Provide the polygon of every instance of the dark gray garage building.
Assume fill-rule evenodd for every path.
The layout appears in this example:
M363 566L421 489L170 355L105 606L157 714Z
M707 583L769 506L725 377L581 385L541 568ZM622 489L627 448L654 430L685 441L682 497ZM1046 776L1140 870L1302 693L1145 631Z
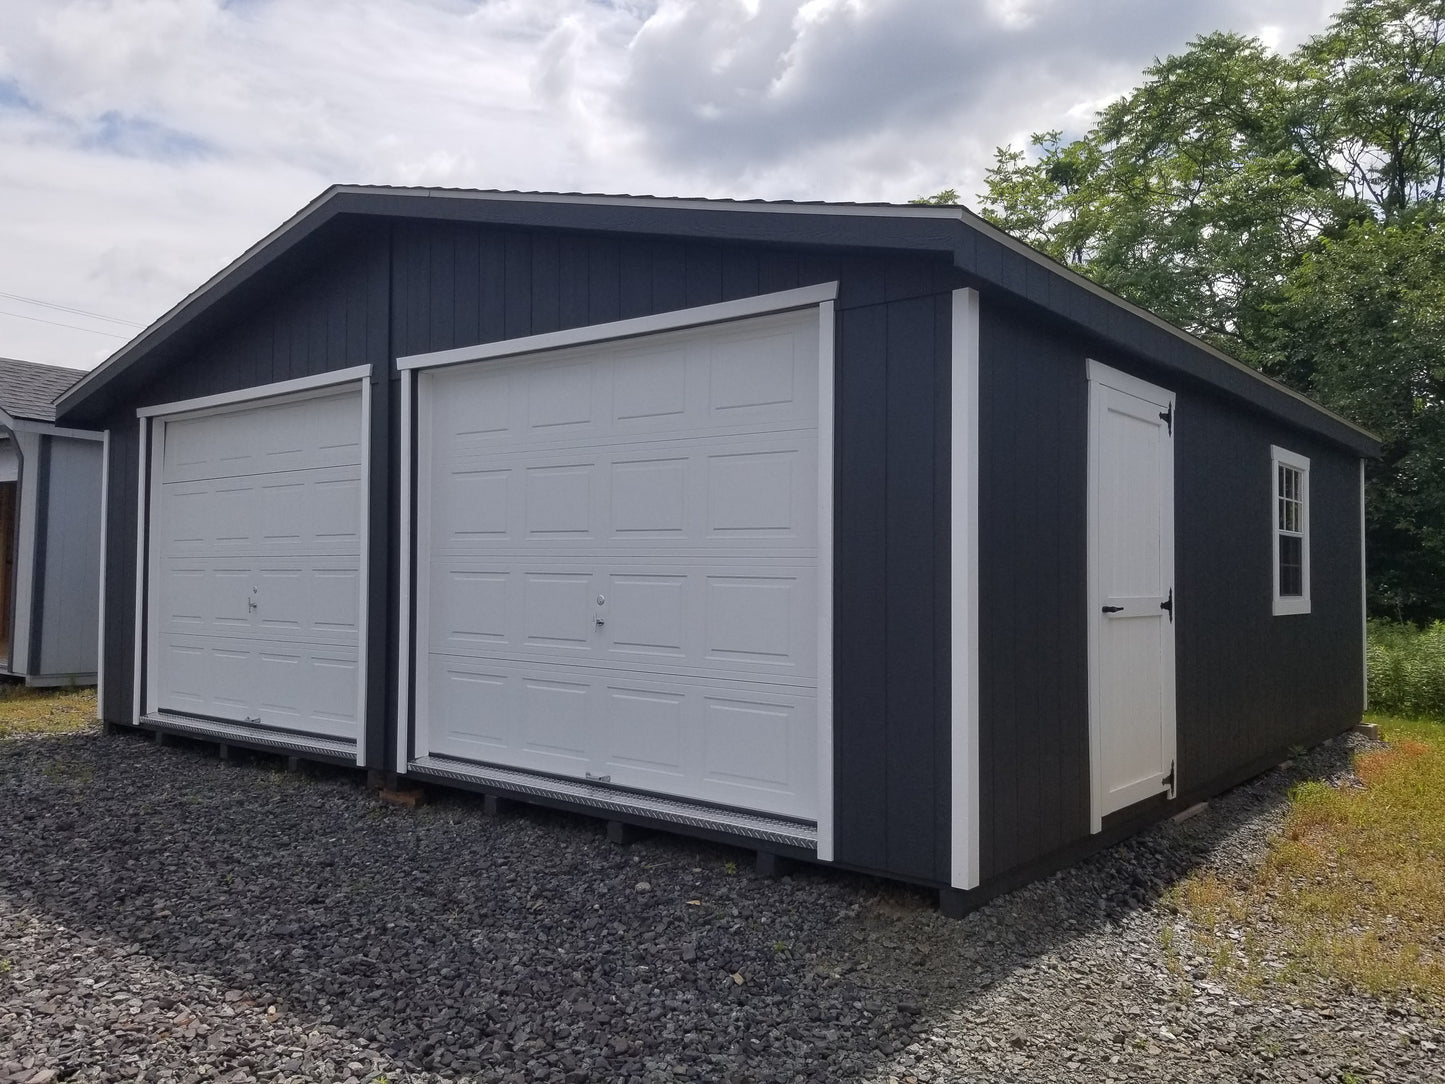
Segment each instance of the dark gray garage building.
M765 203L345 187L329 190L63 396L58 421L110 432L102 712L107 721L289 751L685 831L939 887L951 906L966 905L1239 781L1358 721L1363 699L1362 461L1379 450L1369 434L1072 274L959 208Z

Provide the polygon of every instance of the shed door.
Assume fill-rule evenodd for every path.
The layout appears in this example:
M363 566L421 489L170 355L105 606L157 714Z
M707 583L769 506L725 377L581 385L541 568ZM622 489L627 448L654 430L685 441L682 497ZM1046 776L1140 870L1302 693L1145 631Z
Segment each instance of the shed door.
M158 423L153 470L150 542L152 559L150 708L334 738L359 740L361 712L360 649L362 603L363 415L361 392L350 390Z
M418 383L418 753L528 770L803 819L816 818L818 698L818 317L813 310L423 372Z
M1173 395L1167 391L1091 362L1089 475L1090 651L1090 703L1095 831L1103 816L1173 788L1175 751L1175 675L1173 609Z

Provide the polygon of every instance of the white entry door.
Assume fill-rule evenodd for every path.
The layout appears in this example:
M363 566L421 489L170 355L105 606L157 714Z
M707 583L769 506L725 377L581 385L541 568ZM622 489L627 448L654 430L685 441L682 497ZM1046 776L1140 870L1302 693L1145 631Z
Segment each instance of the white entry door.
M1175 780L1175 733L1173 425L1173 393L1090 361L1089 489L1090 710L1094 830L1098 831L1104 816L1162 792L1173 792Z
M362 716L361 646L364 607L365 435L363 396L353 383L348 389L242 407L155 419L151 476L148 710L358 742Z
M805 820L817 818L819 605L818 314L814 309L422 372L418 384L417 753L545 773Z

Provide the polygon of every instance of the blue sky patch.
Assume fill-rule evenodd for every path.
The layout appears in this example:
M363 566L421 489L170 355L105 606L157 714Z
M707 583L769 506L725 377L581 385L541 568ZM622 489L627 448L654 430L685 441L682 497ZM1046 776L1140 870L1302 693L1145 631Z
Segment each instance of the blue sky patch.
M24 93L17 82L11 79L0 78L0 109L14 108L30 111L35 111L37 107Z
M128 116L116 111L109 111L100 116L84 142L87 148L107 151L124 156L172 162L197 159L211 155L215 150L213 145L196 136L143 118Z

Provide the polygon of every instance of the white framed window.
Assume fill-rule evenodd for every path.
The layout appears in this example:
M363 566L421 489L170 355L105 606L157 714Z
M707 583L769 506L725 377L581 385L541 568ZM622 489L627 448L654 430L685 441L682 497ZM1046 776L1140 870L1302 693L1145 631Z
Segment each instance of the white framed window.
M1273 615L1305 614L1310 612L1310 515L1309 480L1310 462L1308 458L1276 446L1271 447L1272 521Z

